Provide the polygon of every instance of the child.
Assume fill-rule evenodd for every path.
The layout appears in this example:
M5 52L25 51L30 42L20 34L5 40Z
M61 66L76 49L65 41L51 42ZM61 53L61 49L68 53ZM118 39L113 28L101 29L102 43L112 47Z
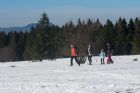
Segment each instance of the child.
M100 56L101 58L101 64L104 64L105 54L104 50L102 48L101 50Z
M107 60L107 64L113 63L112 57L111 59L112 54L109 50L107 53L107 58L108 56Z

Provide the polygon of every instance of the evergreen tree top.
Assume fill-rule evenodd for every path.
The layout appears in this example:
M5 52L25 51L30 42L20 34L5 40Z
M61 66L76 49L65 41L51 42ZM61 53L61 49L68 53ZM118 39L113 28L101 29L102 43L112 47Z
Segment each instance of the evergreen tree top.
M44 12L41 16L40 20L39 21L38 20L39 24L43 25L47 26L45 25L49 25L49 20L48 15Z

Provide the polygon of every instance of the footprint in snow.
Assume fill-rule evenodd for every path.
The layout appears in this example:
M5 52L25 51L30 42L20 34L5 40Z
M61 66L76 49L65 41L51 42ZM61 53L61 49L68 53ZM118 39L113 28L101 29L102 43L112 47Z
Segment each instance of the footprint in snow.
M42 85L44 86L41 86L41 88L45 88L47 86Z
M131 91L134 89L127 89L127 91L126 89L127 93L135 93Z
M13 65L14 66L9 66L12 67L17 67Z

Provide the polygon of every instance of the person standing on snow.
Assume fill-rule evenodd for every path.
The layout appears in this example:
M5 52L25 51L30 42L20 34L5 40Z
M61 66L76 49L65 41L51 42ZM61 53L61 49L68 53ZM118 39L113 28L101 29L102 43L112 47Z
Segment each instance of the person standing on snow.
M105 53L103 49L101 49L100 58L101 56L101 64L105 64L104 61L105 57Z
M78 61L77 56L76 48L71 44L71 65L69 66L73 66L73 59L75 59L75 60L80 67L80 62Z
M112 54L110 48L111 50L110 43L107 43L108 48L107 53L107 64L113 63L112 57L111 59Z
M91 45L89 43L87 53L89 64L90 65L92 65L92 61L93 49Z
M107 51L107 64L113 63L112 57L111 59L112 53L109 51Z

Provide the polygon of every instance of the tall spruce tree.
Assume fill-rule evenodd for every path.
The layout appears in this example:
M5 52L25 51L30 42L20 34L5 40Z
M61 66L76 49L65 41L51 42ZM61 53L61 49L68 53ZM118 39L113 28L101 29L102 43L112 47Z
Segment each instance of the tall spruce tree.
M132 53L132 45L134 37L133 38L135 29L134 23L132 18L131 18L128 24L127 33L127 38L126 39L128 42L126 48L128 56L129 55Z
M53 30L50 28L54 28L53 27L49 22L49 19L46 13L43 13L41 18L40 19L37 27L36 30L37 34L36 32L37 36L37 40L39 40L38 43L39 43L38 46L38 51L40 55L40 59L49 58L47 59L52 59L54 58L56 53L55 40L55 34Z
M133 47L132 52L134 54L140 54L140 21L137 17L135 20L135 24L134 22L135 25L135 29L133 39L134 39L133 43Z
M126 54L127 52L126 48L128 41L127 43L126 38L127 34L126 36L127 30L127 24L125 19L119 18L118 22L115 24L116 33L115 44L115 54L122 55L122 54Z
M113 23L108 19L102 30L101 35L103 37L102 40L103 38L102 42L99 42L103 44L102 47L103 45L102 49L103 47L107 52L108 48L107 50L107 44L109 43L111 47L111 50L114 50L115 40L115 31Z
M11 32L10 37L9 45L7 46L12 50L11 54L12 52L11 56L12 55L11 59L12 58L11 60L14 61L17 59L16 56L16 51L17 41L16 43L17 36L17 32L15 31L16 32Z

